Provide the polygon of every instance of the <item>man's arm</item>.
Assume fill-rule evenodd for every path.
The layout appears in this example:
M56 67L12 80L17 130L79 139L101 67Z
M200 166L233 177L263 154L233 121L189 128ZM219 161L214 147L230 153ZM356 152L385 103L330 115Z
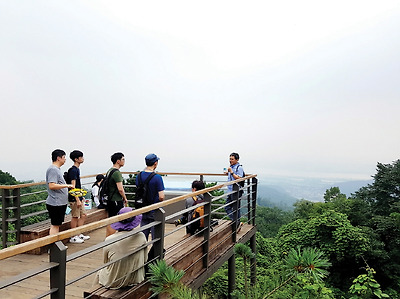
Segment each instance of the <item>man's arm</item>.
M240 167L242 166L238 166L236 169L237 174L236 172L235 174L232 168L233 167L229 167L228 172L230 172L232 176L235 180L241 178L242 178L244 173L243 168Z
M72 185L68 184L58 184L53 182L49 182L49 189L54 190L59 190L65 188L73 188Z
M76 199L77 206L81 206L82 205L81 201L78 196L75 196L75 201ZM72 189L73 188L75 188L76 184L76 180L71 180Z
M128 203L127 197L126 197L122 182L117 182L116 185L118 190L124 201L124 204L127 205Z
M159 197L159 201L163 201L165 198L164 190L158 192Z

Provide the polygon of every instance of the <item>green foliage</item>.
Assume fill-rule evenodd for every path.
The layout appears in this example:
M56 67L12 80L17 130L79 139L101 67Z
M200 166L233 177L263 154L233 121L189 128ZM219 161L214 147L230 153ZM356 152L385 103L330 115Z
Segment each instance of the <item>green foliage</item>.
M315 203L307 200L302 199L297 201L294 205L295 209L294 211L294 215L295 219L307 219L312 218L321 214L325 211L324 207L326 206L323 203L319 202Z
M221 206L225 204L225 199L223 198L219 198L221 199L213 200L212 205L213 218L220 219L227 217L225 211ZM210 194L214 197L220 196L224 194L224 191L220 189L216 189L218 190L211 191ZM204 182L206 188L212 187L217 185L217 182L214 182L210 183Z
M2 172L4 171L0 170L0 185L14 185L19 183L11 174L7 172Z
M247 275L248 271L247 267L247 263L249 259L254 258L254 254L249 247L242 243L239 243L235 245L234 250L235 254L240 256L243 260L243 271L244 275L245 293L245 298L247 299L248 297L248 282Z
M211 298L225 298L228 292L228 282L227 267L226 263L216 271L203 285L203 290L206 295Z
M151 289L154 293L158 294L165 293L169 293L173 292L174 288L178 285L180 280L184 276L184 271L178 271L171 267L166 264L165 260L159 260L154 263L150 264L149 265L150 279L149 279L152 285Z
M329 259L332 263L332 274L329 278L328 282L334 286L340 288L349 284L351 276L356 273L361 256L370 250L371 246L369 236L366 235L364 230L353 226L344 214L329 210L322 214L306 220L300 219L282 227L277 236L277 244L283 251L288 252L297 246L306 247L314 247L326 253Z
M383 293L378 282L374 278L375 271L372 268L366 267L367 274L361 274L353 280L353 283L349 289L349 293L354 295L350 299L367 298L375 298L373 297L382 298L389 298L389 295Z
M220 189L216 189L218 190L211 191L210 194L213 196L220 196L224 194L224 191ZM212 187L217 185L217 182L210 183L204 182L205 184L205 188L207 188Z
M360 228L352 226L346 215L332 211L328 211L323 214L307 220L299 219L289 224L282 227L277 236L279 246L287 251L296 246L306 246L319 248L330 256L334 257L335 260L342 260L348 258L357 258L369 249L368 240Z
M341 193L339 187L332 187L326 191L324 195L324 199L326 203L329 202L333 202L341 200L346 199L346 195Z
M159 260L154 263L149 264L149 270L150 276L149 280L152 285L151 290L157 295L164 294L171 298L182 299L201 299L205 297L192 290L188 287L181 283L180 281L184 274L184 271L180 270L176 270L172 267L166 264L165 260Z
M136 175L129 174L127 179L126 180L124 179L123 183L127 198L129 201L133 201L135 199L136 189L136 179L137 175L135 174ZM138 172L140 172L139 170Z
M321 282L328 274L327 268L331 266L331 264L328 259L323 256L324 254L323 252L315 248L304 248L302 251L299 245L297 248L292 248L287 256L284 261L285 267L288 271L290 276L295 276L298 274L303 274L311 280L317 282Z
M275 207L275 208L262 207L258 206L256 210L256 224L259 232L265 237L274 237L278 232L281 226L290 223L293 219L293 213L288 211L284 211Z
M26 215L41 211L46 211L46 213L29 217L22 220L22 226L33 224L38 222L43 221L48 219L48 215L45 202L47 195L46 187L42 185L36 186L28 187L21 189L21 204L28 204L36 202L38 204L31 205L21 208L21 215ZM42 204L38 202L43 201Z
M397 212L392 205L400 201L400 160L396 160L391 164L387 164L377 163L377 172L374 176L374 182L366 187L361 188L356 194L356 197L361 198L370 203L376 215L388 216L392 212Z

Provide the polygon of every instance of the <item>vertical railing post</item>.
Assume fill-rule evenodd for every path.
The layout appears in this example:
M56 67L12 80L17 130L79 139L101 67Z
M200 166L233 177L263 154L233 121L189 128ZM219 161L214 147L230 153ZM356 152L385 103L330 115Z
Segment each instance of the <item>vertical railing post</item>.
M246 195L247 201L247 223L250 224L251 224L252 212L251 192L250 179L248 179L246 180L247 188L247 197Z
M56 291L51 294L51 299L65 299L66 270L66 265L67 249L61 241L58 241L52 245L50 249L50 262L59 264L57 266L50 269L50 289Z
M256 211L257 193L258 179L256 178L252 178L252 213L252 225L254 226L256 225L255 221L256 217Z
M200 175L200 181L202 181L203 183L204 179L204 175Z
M15 188L13 189L3 189L2 202L2 244L3 248L13 245L17 244L19 240L19 235L21 219L20 216L20 188ZM9 237L14 233L15 241L8 242ZM11 229L11 225L15 225L13 229Z
M2 247L5 248L7 247L7 232L8 226L7 228L7 223L6 219L8 218L8 213L6 208L7 206L7 200L8 194L7 196L8 190L9 189L2 189Z
M16 243L20 243L21 220L21 205L20 188L15 188L17 189L13 189L13 208L14 206L13 212L15 220L15 228L16 234L15 232L16 238Z
M233 189L234 193L232 194L233 204L234 213L233 211L232 231L233 232L232 237L234 243L236 242L237 232L237 228L240 221L240 219L238 219L238 209L240 208L239 203L239 185L237 184L233 184Z
M205 202L207 203L204 207L204 216L205 214L204 223L205 230L204 233L203 256L203 267L207 269L208 269L209 263L209 247L210 235L211 215L211 203L212 197L209 193L205 193L204 196Z
M235 270L236 266L235 261L235 254L231 254L233 255L228 259L228 298L232 298L231 293L234 291L235 287L235 279L236 275Z
M161 223L155 226L154 231L154 235L155 233L154 239L160 239L157 241L153 244L154 250L154 257L159 256L159 259L163 259L164 255L164 244L165 224L165 212L162 208L158 208L160 209L155 210L155 221L160 221Z

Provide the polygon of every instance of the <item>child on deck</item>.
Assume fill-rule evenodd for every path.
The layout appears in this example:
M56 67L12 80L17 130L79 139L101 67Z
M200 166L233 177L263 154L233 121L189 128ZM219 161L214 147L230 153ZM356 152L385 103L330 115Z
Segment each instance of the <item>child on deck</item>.
M203 194L199 194L199 195L186 199L186 209L204 201L204 197ZM174 221L175 225L177 226L180 224L185 224L192 220L189 214L193 212L191 211L190 211L185 213L184 213L182 217L179 219ZM196 180L192 182L192 192L195 192L201 190L205 188L205 185L203 181L200 181ZM192 232L189 226L186 226L186 233L191 234L195 233L193 232Z

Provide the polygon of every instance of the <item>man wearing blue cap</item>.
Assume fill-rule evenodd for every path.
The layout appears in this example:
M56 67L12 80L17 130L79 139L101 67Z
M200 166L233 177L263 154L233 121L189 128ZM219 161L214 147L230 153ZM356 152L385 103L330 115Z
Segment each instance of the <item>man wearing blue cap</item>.
M155 174L148 182L147 195L147 203L152 204L157 203L164 200L165 197L164 192L164 186L162 178L159 174ZM145 159L146 167L144 171L140 172L136 178L136 186L138 186L141 182L145 182L148 177L154 172L158 165L159 158L155 154L151 153L146 156ZM146 225L154 221L154 215L155 213L154 210L143 214L141 225L142 226ZM143 231L147 240L151 230L152 239L154 237L154 227L150 228Z

